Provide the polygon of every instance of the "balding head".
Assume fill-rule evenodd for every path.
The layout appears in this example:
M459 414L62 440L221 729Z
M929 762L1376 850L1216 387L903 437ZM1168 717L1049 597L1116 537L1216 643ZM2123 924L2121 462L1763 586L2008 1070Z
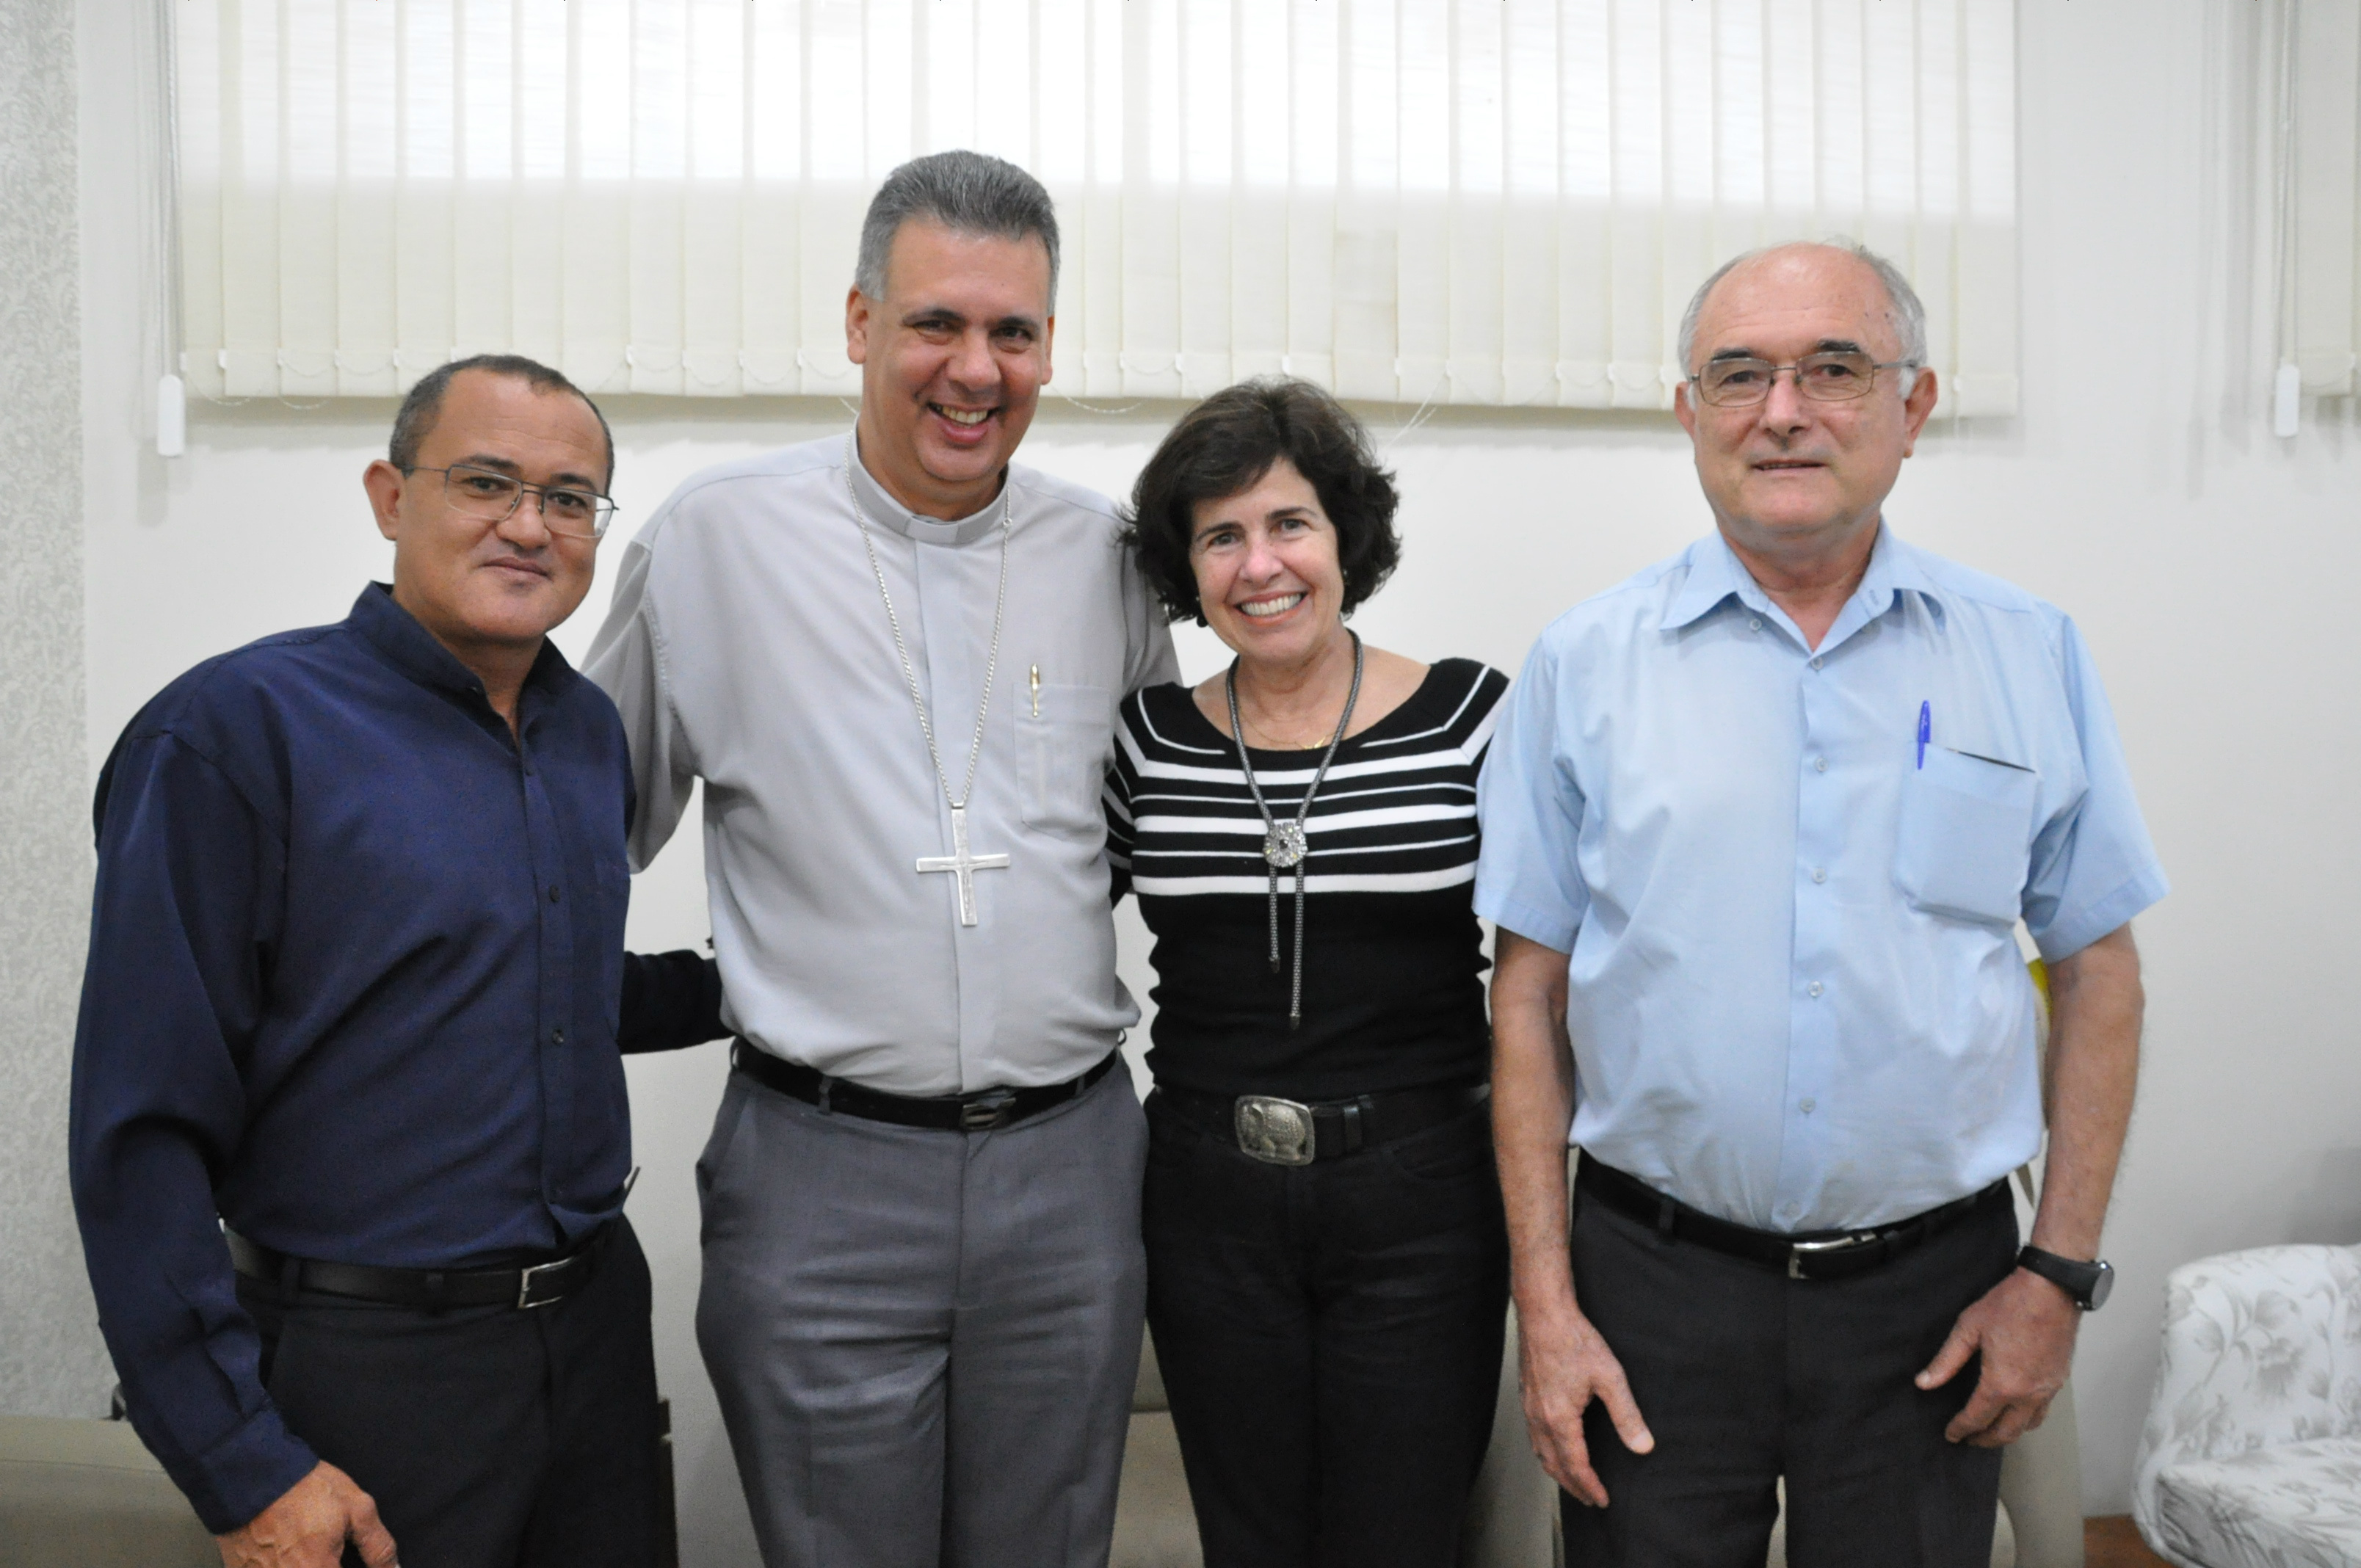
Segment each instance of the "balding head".
M1916 367L1928 359L1925 308L1908 280L1892 262L1866 247L1848 242L1793 242L1743 253L1724 263L1704 280L1690 299L1678 328L1677 353L1684 374L1694 374L1697 368L1696 355L1698 322L1716 289L1736 273L1771 268L1794 274L1843 277L1849 273L1866 272L1882 294L1891 342L1878 345L1878 358L1901 360Z
M1692 437L1699 480L1725 537L1759 576L1774 561L1865 560L1880 520L1882 505L1932 409L1938 389L1934 374L1923 369L1923 313L1905 282L1872 256L1842 245L1790 245L1749 254L1716 273L1692 303L1681 334L1688 378L1678 388L1675 411Z

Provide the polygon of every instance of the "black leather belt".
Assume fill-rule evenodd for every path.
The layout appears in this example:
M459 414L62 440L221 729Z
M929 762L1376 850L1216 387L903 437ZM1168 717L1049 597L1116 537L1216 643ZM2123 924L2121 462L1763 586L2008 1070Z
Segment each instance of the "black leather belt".
M1890 1224L1856 1231L1792 1234L1757 1230L1705 1214L1585 1154L1576 1179L1576 1191L1665 1235L1787 1274L1798 1280L1833 1280L1864 1274L1905 1254L1983 1206L2010 1203L2005 1178L1976 1193Z
M382 1304L428 1309L498 1305L531 1310L561 1301L588 1283L616 1223L610 1219L576 1251L546 1263L510 1269L423 1270L345 1264L297 1257L263 1246L225 1227L225 1234L236 1272L289 1292L310 1290Z
M1330 1102L1305 1102L1262 1095L1232 1096L1159 1085L1151 1098L1151 1103L1218 1135L1235 1139L1242 1151L1267 1163L1296 1167L1348 1155L1430 1128L1458 1116L1488 1098L1488 1083L1419 1088Z
M1120 1061L1119 1052L1113 1052L1080 1077L1057 1084L1021 1089L1000 1088L958 1096L915 1098L884 1093L827 1076L807 1066L786 1062L748 1044L742 1037L732 1043L732 1067L760 1084L827 1111L910 1127L973 1133L1003 1129L1076 1099L1101 1081Z

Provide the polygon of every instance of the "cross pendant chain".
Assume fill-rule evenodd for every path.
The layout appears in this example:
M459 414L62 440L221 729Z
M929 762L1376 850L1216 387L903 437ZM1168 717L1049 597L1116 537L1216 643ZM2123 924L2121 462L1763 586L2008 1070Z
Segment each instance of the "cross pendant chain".
M971 851L965 806L951 806L950 813L954 854L945 857L920 857L915 863L919 873L946 872L953 875L957 882L961 924L966 927L979 925L973 878L975 871L1009 868L1011 857L1005 853L976 855Z
M1008 488L1005 477L1001 492L1000 554L993 628L983 695L978 708L963 787L958 795L952 793L926 703L870 533L866 513L851 473L858 461L856 438L848 433L845 455L846 489L891 630L893 641L936 777L950 813L954 853L947 857L921 857L915 861L918 873L949 872L956 876L961 924L971 928L980 924L972 878L976 870L1008 869L1011 858L1005 853L975 855L968 839L966 806L973 793L994 682L1005 617L1012 516Z

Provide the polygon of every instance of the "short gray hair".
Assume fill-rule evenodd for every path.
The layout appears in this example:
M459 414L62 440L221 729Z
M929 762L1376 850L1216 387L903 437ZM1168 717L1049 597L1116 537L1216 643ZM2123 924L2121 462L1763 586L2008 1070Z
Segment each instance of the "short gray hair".
M1892 261L1854 240L1839 238L1815 244L1849 254L1867 265L1881 280L1889 300L1888 321L1901 345L1901 360L1915 368L1926 366L1928 353L1925 307L1905 276ZM1678 325L1677 352L1683 375L1694 372L1693 357L1697 327L1705 302L1717 285L1733 269L1780 249L1789 248L1797 242L1784 242L1744 252L1725 262L1703 281L1691 298ZM1906 393L1910 381L1905 379L1904 389Z
M1054 309L1060 263L1060 240L1054 205L1043 185L1024 170L999 158L962 149L928 155L905 162L889 174L871 202L862 228L854 285L872 300L884 298L890 249L901 225L911 218L924 218L957 233L1017 239L1038 237L1046 247L1049 265L1049 297Z

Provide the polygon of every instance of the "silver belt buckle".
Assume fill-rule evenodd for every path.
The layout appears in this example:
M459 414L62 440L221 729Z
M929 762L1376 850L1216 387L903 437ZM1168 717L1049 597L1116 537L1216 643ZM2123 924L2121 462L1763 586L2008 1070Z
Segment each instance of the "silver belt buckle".
M1286 1167L1301 1167L1312 1164L1316 1156L1314 1120L1311 1107L1302 1103L1271 1096L1245 1095L1235 1101L1234 1125L1238 1146L1248 1156L1263 1162Z
M1791 1279L1803 1280L1807 1277L1802 1271L1802 1266L1808 1256L1838 1252L1872 1244L1878 1239L1875 1232L1866 1232L1817 1241L1791 1243L1786 1276Z
M529 1310L546 1306L563 1299L562 1294L534 1299L535 1277L565 1268L577 1260L578 1255L547 1264L527 1267L521 1272L519 1292L515 1305L518 1310Z
M1002 1088L984 1092L962 1102L960 1114L961 1131L972 1133L998 1130L1006 1124L1017 1096L1013 1089Z

